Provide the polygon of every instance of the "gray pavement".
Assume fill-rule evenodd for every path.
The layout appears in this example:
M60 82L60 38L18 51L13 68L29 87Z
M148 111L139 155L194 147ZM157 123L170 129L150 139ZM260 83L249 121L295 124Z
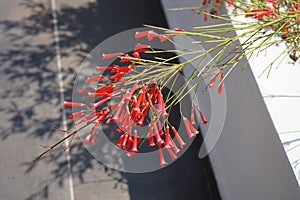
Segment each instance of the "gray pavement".
M72 200L70 191L74 191L75 200L87 199L91 200L98 199L131 199L135 200L160 199L168 200L183 199L218 199L218 195L213 185L207 160L198 160L197 153L201 142L200 138L196 139L188 152L172 165L156 172L141 174L120 173L104 166L93 158L77 140L70 149L71 160L71 177L68 168L67 154L61 150L53 152L51 160L47 158L30 167L24 164L42 151L39 144L51 144L63 136L50 130L55 126L62 127L62 115L58 79L58 72L56 58L56 52L53 39L53 29L51 9L51 1L35 1L1 0L0 5L0 96L1 100L0 107L1 116L0 127L0 200L43 199ZM119 32L149 24L167 26L158 0L147 1L135 0L125 2L117 0L100 0L96 1L80 0L56 0L58 11L58 23L62 61L65 96L70 99L76 71L82 60L95 46L106 38ZM71 122L67 125L72 128Z

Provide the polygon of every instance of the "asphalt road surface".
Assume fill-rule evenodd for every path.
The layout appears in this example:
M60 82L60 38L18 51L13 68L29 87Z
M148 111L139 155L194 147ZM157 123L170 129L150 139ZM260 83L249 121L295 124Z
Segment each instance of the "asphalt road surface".
M52 153L52 157L44 159L29 168L26 163L43 150L39 144L50 144L62 137L61 133L56 133L51 130L54 126L64 127L63 112L70 113L70 111L61 109L61 97L71 99L72 85L79 65L89 51L106 38L122 31L139 27L143 24L151 24L167 27L160 3L156 0L133 0L129 1L111 0L90 1L86 0L54 0L40 1L0 0L0 7L0 96L1 100L0 107L1 116L0 127L0 200L42 199L59 200L75 200L87 199L91 200L112 199L154 200L158 199L169 200L218 199L218 195L214 191L215 187L208 183L206 160L198 160L197 155L200 144L199 137L186 153L175 163L159 171L142 174L121 173L106 167L94 159L83 147L80 141L75 141L69 152L59 150ZM68 122L68 129L72 128L72 123ZM54 3L57 10L53 10ZM55 22L53 17L58 17Z

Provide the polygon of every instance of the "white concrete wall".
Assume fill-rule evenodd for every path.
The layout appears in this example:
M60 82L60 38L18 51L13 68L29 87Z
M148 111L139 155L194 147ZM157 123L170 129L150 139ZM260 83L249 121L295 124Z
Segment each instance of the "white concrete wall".
M251 70L248 66L241 76L237 78L237 72L233 71L229 78L225 82L227 98L227 112L226 119L222 133L215 147L209 154L220 192L222 198L226 200L281 200L285 199L292 200L296 200L300 199L299 188L290 164L266 107ZM190 11L177 11L179 12L165 11L170 28L179 27L188 30L203 23L203 17L195 14ZM194 6L200 3L200 1L190 0L181 1L167 0L162 0L163 8L185 7ZM210 108L204 107L205 112L209 112ZM205 101L201 103L205 107Z

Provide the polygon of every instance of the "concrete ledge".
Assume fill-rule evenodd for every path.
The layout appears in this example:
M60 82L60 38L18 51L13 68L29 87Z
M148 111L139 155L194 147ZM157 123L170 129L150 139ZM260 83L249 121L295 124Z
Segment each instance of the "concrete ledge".
M280 200L284 199L295 200L300 199L299 188L290 164L266 107L250 67L247 67L242 76L237 77L237 71L233 71L231 75L225 82L227 97L227 115L222 134L213 150L209 155L216 178L220 193L223 199L228 200ZM179 27L188 30L203 23L203 17L194 14L190 11L177 11L179 12L165 11L170 28ZM180 1L166 0L162 0L163 8L185 7L194 6L200 3L192 0ZM205 107L205 111L209 112L210 108Z

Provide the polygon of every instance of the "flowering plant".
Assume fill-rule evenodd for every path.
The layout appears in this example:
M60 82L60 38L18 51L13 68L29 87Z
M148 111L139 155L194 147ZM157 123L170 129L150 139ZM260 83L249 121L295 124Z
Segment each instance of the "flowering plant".
M110 52L102 55L102 60L111 60L111 65L96 66L97 75L88 77L85 81L88 86L78 90L77 93L87 98L95 98L94 102L87 104L80 102L64 101L64 107L76 107L77 111L72 113L68 118L75 120L74 125L83 125L74 131L68 132L68 135L53 145L45 146L46 150L31 162L36 161L51 151L59 145L70 139L69 144L77 133L89 126L89 130L82 141L86 145L93 145L99 133L98 128L104 124L118 127L114 129L118 137L116 146L125 150L128 156L132 156L139 151L141 145L147 142L150 147L157 148L161 167L167 164L163 148L165 148L169 157L175 161L178 153L186 144L181 134L173 123L169 119L172 108L179 105L179 110L188 138L192 138L199 134L197 118L205 125L208 121L197 102L197 93L191 91L201 89L206 90L217 86L217 93L222 95L225 80L228 75L245 56L249 58L257 51L281 43L286 45L285 50L263 70L269 70L283 58L289 56L293 62L297 62L299 55L299 42L300 4L299 0L277 1L273 0L255 1L247 2L238 0L234 1L225 1L233 14L224 15L218 14L220 5L224 2L220 0L210 1L203 0L198 7L180 8L172 10L191 10L199 14L203 14L205 22L209 17L218 19L224 22L222 23L197 27L189 31L178 28L170 29L148 26L149 30L136 32L134 37L138 40L146 38L150 43L155 40L163 43L170 42L176 46L176 50L165 50L155 49L150 45L137 42L132 52ZM189 36L194 38L194 44L198 45L205 44L214 44L208 49L193 49L181 48L177 38L181 36ZM172 92L174 84L192 62L198 63L190 75L185 76L185 83ZM191 95L191 104L188 112L183 112L182 101L187 95ZM147 127L147 131L142 133L137 132L137 127ZM172 53L172 56L167 58L158 55L162 53ZM186 61L178 63L176 60L188 57ZM200 87L204 80L208 80L203 89ZM238 35L234 36L230 33L240 31ZM56 129L63 132L67 131Z

